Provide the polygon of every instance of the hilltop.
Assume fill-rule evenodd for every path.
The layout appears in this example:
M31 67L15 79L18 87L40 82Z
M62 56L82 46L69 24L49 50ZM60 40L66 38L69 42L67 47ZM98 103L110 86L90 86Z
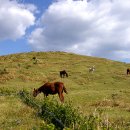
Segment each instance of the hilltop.
M16 96L15 96L19 91L24 89L24 90L28 91L31 95L33 88L37 88L46 82L59 81L63 81L69 93L68 95L64 94L66 101L72 101L74 107L78 107L81 112L87 115L95 111L95 109L99 109L103 111L107 115L109 115L110 120L124 119L128 121L130 118L130 86L129 88L130 80L130 76L126 74L126 68L130 66L130 64L128 64L121 62L114 61L102 58L79 55L71 53L61 52L32 52L26 53L15 54L4 56L0 56L0 103L1 101L0 107L1 115L0 124L2 128L6 128L13 127L12 122L22 121L24 125L18 126L17 124L14 129L24 128L22 129L28 128L32 128L31 123L38 124L42 122L35 114L35 110L26 105ZM59 71L64 69L68 72L69 76L68 78L63 78L61 79L59 75ZM88 71L89 67L93 66L95 64L95 72L90 74ZM38 100L44 101L43 95L42 94L37 97ZM57 95L53 96L49 96L50 99L53 98L56 100L59 100ZM25 120L28 118L28 121Z

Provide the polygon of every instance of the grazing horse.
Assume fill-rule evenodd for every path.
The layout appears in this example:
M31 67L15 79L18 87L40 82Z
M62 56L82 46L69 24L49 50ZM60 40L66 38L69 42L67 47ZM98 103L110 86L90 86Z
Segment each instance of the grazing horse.
M63 78L66 76L67 78L68 76L68 75L66 71L64 70L62 71L60 71L60 77Z
M127 70L127 75L130 74L130 69L128 67Z
M33 95L35 97L40 93L42 92L44 95L44 97L46 97L50 94L55 95L53 94L58 94L59 96L60 101L63 102L64 102L63 90L67 95L67 91L63 83L61 82L56 82L50 83L48 82L46 83L37 89L34 88Z
M95 70L95 66L93 66L89 68L89 72L92 72L92 74Z

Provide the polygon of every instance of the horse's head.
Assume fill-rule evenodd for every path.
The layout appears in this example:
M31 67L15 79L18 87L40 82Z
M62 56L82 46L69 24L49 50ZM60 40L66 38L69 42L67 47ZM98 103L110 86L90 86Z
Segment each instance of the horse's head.
M33 92L33 96L36 97L40 92L36 89L34 88Z

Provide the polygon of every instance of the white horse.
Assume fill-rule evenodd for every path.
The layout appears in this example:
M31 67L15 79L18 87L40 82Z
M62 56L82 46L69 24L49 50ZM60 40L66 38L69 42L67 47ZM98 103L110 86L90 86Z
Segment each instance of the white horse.
M89 68L89 72L92 72L92 74L95 70L95 66L93 66Z

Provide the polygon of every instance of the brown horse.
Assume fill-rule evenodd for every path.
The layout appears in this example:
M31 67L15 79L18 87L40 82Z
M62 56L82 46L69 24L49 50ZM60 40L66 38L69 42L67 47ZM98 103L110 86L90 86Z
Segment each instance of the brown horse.
M63 83L61 82L56 82L50 83L48 82L46 83L42 86L37 89L34 88L33 95L35 98L39 93L43 92L41 93L44 93L44 97L46 97L50 94L55 95L53 94L58 94L61 102L64 102L63 90L67 95L67 91Z
M60 77L63 78L66 76L67 77L68 77L68 73L64 70L62 71L60 71Z
M128 67L127 70L127 75L130 74L130 69Z

